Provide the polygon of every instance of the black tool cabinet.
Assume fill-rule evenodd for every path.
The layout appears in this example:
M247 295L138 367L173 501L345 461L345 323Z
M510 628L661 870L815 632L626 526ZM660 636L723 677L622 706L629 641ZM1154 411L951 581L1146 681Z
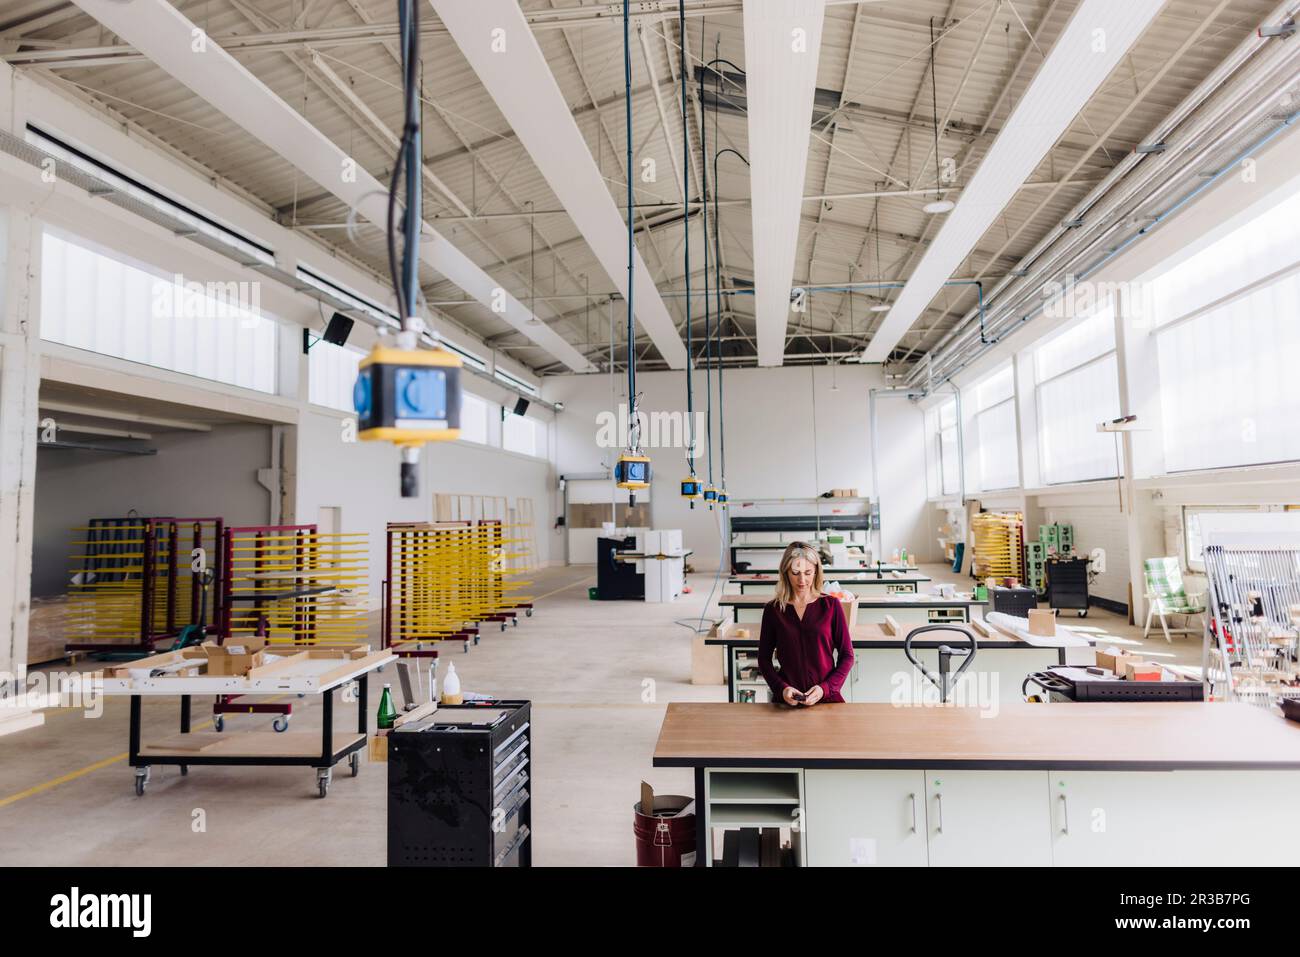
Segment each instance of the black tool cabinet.
M1081 617L1086 616L1089 602L1088 585L1088 560L1083 558L1049 560L1046 565L1048 600L1049 607L1056 609L1076 609Z
M497 700L441 707L426 718L413 721L391 732L388 741L388 798L387 846L389 866L459 867L531 867L531 730L529 701Z

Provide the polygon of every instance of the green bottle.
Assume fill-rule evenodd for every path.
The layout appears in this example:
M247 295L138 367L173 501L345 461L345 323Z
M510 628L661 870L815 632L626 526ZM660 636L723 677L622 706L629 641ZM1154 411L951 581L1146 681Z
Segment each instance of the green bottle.
M377 716L377 728L382 729L391 729L394 725L397 715L392 698L390 684L385 684L382 693Z

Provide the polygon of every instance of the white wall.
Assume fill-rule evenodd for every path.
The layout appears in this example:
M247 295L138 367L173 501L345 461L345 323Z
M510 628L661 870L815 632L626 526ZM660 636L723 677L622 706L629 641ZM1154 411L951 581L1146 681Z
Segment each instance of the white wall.
M340 531L368 533L370 549L370 601L377 604L385 567L385 531L388 521L432 521L434 493L458 493L509 497L511 506L517 497L532 497L535 504L539 561L547 562L552 542L559 539L551 530L551 465L546 459L524 456L466 442L434 443L425 446L420 459L420 496L408 500L400 497L398 452L390 443L344 441L343 414L313 407L304 412L298 430L296 473L288 477L296 489L297 522L315 523L321 507L341 508Z
M877 367L851 366L830 370L827 366L729 369L725 376L727 491L735 504L747 497L811 497L835 487L856 487L862 495L872 495L868 392L884 383ZM908 399L889 399L879 402L882 502L885 552L901 546L918 549L923 558L935 549L926 514L922 414ZM556 469L559 474L592 472L612 467L621 449L597 447L598 417L625 402L626 377L616 377L613 402L608 375L547 377L543 383L543 397L566 407L556 418ZM683 447L648 448L655 476L651 491L653 525L663 528L681 528L697 568L712 569L718 566L719 541L715 514L697 502L694 510L679 496L679 482L689 474ZM636 376L642 411L686 413L685 373L651 372ZM695 372L696 410L704 410L705 376L701 368ZM718 421L715 417L715 484L721 484ZM695 463L698 476L707 477L707 458L702 454ZM697 439L701 451L706 448L703 431Z

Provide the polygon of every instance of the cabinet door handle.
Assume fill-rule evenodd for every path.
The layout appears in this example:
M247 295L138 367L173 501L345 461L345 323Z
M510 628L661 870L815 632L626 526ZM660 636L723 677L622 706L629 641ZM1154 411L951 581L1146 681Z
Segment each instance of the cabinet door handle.
M911 832L915 834L917 830L916 807L916 797L915 793L911 793L909 796L911 812Z
M1061 834L1069 834L1068 817L1068 803L1066 794L1060 794L1059 797L1062 816L1062 821Z
M941 793L936 793L936 798L937 818L935 832L941 834L943 831L942 798Z

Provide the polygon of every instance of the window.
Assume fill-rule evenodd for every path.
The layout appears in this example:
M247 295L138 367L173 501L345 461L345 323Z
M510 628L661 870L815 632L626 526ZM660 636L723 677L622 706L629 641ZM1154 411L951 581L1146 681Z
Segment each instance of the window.
M1225 530L1225 521L1219 516L1236 514L1269 512L1285 510L1283 506L1184 506L1182 510L1183 526L1183 552L1184 564L1187 570L1204 573L1204 540L1201 520L1202 516L1211 515L1215 516L1214 526L1215 530ZM1251 527L1251 520L1247 519L1241 522L1245 531ZM1230 519L1226 524L1231 527L1238 521Z
M1171 472L1300 460L1300 391L1294 387L1295 359L1300 353L1300 191L1159 276L1152 282L1157 357L1162 395L1162 428L1167 470Z
M956 404L955 400L949 400L939 406L928 410L926 414L927 446L927 488L930 498L937 498L947 495L957 495L960 491Z
M461 427L460 439L480 444L488 444L488 427L489 403L482 399L467 392L463 392L461 408Z
M364 355L360 351L322 341L314 342L308 354L308 373L309 399L311 403L347 412L354 412L353 393L359 363Z
M1017 487L1020 483L1015 402L1014 373L1012 365L1008 364L978 383L972 391L975 408L973 427L977 456L978 479L980 490L997 490Z
M48 229L42 243L41 338L73 347L267 393L277 392L278 323L259 313L260 289L258 282L195 282L180 275L166 276L110 256Z
M1098 424L1120 416L1117 359L1115 349L1113 305L1106 305L1040 346L1034 352L1040 464L1045 485L1115 477L1118 473L1114 435L1097 431Z
M505 450L532 456L541 456L545 454L545 438L538 420L507 413L502 422L502 445Z

